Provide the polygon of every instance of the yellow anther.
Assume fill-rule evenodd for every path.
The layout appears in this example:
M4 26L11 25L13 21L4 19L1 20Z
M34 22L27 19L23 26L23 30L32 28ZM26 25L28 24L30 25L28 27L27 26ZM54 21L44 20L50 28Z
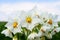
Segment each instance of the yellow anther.
M14 28L16 28L18 24L17 22L14 22L13 25Z
M27 17L26 20L27 23L31 23L32 22L32 18L31 17Z
M52 25L52 19L49 19L48 22L48 24Z

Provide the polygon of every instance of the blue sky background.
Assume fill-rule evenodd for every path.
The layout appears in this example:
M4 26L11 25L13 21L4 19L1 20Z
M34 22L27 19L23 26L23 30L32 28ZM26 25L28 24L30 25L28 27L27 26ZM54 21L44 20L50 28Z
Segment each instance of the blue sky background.
M13 12L13 15L15 15L15 11L19 11L23 10L27 11L33 9L36 5L38 8L39 9L43 11L51 12L52 14L56 14L60 15L60 0L0 0L0 21L7 21L8 20L8 16L11 16ZM13 16L12 15L12 17L13 17Z
M0 3L11 3L22 2L55 2L60 1L60 0L0 0Z

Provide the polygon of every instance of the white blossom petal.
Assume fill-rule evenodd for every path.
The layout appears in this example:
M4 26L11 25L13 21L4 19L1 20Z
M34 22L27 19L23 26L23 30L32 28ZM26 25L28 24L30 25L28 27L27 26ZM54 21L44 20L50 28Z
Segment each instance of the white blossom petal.
M0 33L4 34L4 35L12 38L13 37L11 32L9 32L11 31L7 29L5 30L4 30Z

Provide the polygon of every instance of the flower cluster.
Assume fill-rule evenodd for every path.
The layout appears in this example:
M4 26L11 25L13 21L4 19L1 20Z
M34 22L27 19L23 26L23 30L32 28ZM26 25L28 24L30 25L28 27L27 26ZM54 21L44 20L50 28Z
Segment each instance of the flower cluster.
M49 13L45 12L42 12L36 8L33 9L27 12L23 11L22 11L18 14L19 13L15 13L19 15L17 15L13 18L9 18L9 19L6 25L4 26L8 28L4 30L0 33L5 34L5 36L12 37L10 38L14 38L13 34L14 35L18 33L24 34L23 33L28 37L25 39L30 40L44 40L46 36L48 39L52 39L52 36L56 34L56 33L60 31L60 27L58 26L58 22L57 18L58 20L58 15L53 15ZM15 40L17 40L16 37ZM12 14L11 16L13 16ZM15 39L13 39L13 40L14 40Z

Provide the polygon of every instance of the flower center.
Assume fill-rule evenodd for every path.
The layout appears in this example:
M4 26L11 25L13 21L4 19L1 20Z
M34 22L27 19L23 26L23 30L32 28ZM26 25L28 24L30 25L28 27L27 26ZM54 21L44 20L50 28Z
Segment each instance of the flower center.
M13 25L14 28L16 28L18 24L17 22L14 22Z
M52 19L49 19L48 22L48 24L52 25Z
M31 17L27 17L26 20L26 22L31 23L32 22L32 18Z

